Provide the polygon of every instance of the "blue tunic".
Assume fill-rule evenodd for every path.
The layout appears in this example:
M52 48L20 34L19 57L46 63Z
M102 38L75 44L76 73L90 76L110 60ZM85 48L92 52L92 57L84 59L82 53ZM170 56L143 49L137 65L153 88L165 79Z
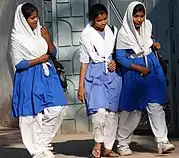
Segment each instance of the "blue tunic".
M87 115L89 115L95 113L100 108L104 108L110 111L117 112L119 107L119 103L121 90L122 82L122 78L119 74L115 72L111 72L105 73L105 63L97 63L89 62L87 70L85 80L86 99Z
M149 68L151 72L147 75L143 76L138 72L130 69L131 64L134 64L144 66L146 65L143 57L139 58L130 58L130 54L134 53L133 50L118 50L120 49L116 50L116 55L118 62L122 65L123 79L123 83L120 102L119 110L123 110L131 112L131 111L136 110L144 110L148 104L149 103L154 103L165 104L167 100L166 91L166 84L164 74L159 62L154 53L151 53L147 56Z
M66 105L66 99L64 95L62 87L57 74L53 66L49 66L49 76L45 76L42 64L36 65L32 67L29 67L29 63L27 60L23 60L18 64L16 66L16 70L14 78L13 92L12 101L12 115L13 117L24 116L30 116L35 115L40 112L43 111L44 108L52 106L57 106L61 105L62 106ZM50 60L48 62L52 63Z

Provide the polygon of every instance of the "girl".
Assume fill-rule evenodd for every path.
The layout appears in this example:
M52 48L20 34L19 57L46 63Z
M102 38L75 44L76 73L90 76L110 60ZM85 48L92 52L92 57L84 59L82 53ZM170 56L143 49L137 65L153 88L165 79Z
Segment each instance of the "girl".
M80 38L80 59L81 65L79 86L78 95L79 100L86 104L87 111L87 115L92 119L92 127L95 144L91 154L91 156L95 158L99 158L101 154L101 144L103 143L105 148L103 152L103 156L115 157L118 156L112 149L115 140L118 121L118 107L121 88L121 78L116 72L116 65L114 60L112 60L112 55L115 43L116 33L117 35L117 30L114 26L114 34L111 29L107 24L108 20L108 14L107 10L104 5L99 4L95 4L90 8L89 15L90 24L87 25L85 29L84 29Z
M130 3L126 11L123 21L123 25L119 31L117 39L117 48L116 52L117 60L122 66L123 76L123 85L121 94L120 109L121 110L117 138L119 142L118 147L118 152L122 155L128 155L133 154L129 147L129 143L131 142L131 138L135 129L140 121L141 113L144 109L147 109L148 114L151 127L156 139L156 141L158 144L158 153L163 153L169 151L174 150L174 145L170 144L167 137L167 130L165 118L165 114L161 105L166 103L166 87L165 78L162 70L158 60L154 54L151 50L151 46L155 49L159 49L160 45L159 43L153 43L152 38L151 40L152 25L150 21L146 19L146 11L145 7L141 2L134 2Z
M54 158L50 144L52 140L59 128L62 122L66 109L66 100L58 77L50 59L49 58L56 55L56 49L53 44L51 40L48 32L46 28L40 26L39 21L38 15L38 11L36 7L29 3L25 3L18 6L15 14L14 27L12 31L11 37L12 53L12 58L16 69L15 71L13 92L12 105L12 113L13 117L19 117L19 123L22 139L25 146L33 158Z

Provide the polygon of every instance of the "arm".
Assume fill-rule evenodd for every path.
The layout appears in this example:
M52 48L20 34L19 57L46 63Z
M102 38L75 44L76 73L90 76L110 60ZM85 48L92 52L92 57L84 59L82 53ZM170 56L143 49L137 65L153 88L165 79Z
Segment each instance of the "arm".
M24 60L20 61L16 66L15 64L16 70L22 70L27 69L31 66L30 65L28 60Z
M29 60L29 63L30 67L43 63L47 62L49 58L49 55L45 54L43 55L38 58L31 60Z
M78 98L82 103L86 103L85 102L86 97L84 84L86 72L88 65L88 63L81 63L80 72L79 85L78 94Z
M54 46L49 33L46 27L43 26L41 29L41 35L45 40L47 42L48 48L48 54L51 55L54 51Z
M79 88L82 87L83 88L84 87L84 83L86 72L88 65L88 63L81 63L80 72L79 84Z
M88 50L85 44L89 45L87 44L89 43L85 43L83 39L84 38L80 38L80 42L79 40L80 46L79 50L80 52L80 60L81 64L80 71L79 86L78 93L78 99L83 103L85 103L86 94L85 91L85 87L84 83L87 69L89 61L89 58L88 51L92 51L90 49L90 47L88 47Z
M57 48L54 46L53 52L49 55L52 57L56 57L57 53Z
M48 61L49 55L45 54L43 55L38 58L31 60L22 60L17 64L15 66L17 71L18 70L24 70L29 68L30 67L43 63Z
M123 66L127 68L131 68L132 64L132 61L128 58L127 57L126 50L122 49L116 49L116 61L122 65Z
M123 66L129 69L131 69L140 73L143 75L147 75L150 71L148 67L137 65L132 63L132 62L128 57L127 59L126 50L122 49L117 49L116 52L116 58L117 62L118 62Z
M153 52L158 51L161 47L160 43L155 41L154 35L152 35L151 38L153 41L153 45L151 47Z

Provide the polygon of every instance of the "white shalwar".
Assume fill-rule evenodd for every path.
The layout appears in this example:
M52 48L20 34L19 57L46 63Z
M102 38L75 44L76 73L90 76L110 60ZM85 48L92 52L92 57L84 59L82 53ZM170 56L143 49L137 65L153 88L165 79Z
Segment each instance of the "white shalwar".
M49 107L45 108L43 112L36 114L38 115L32 116L20 116L19 119L19 124L22 137L22 140L25 146L29 152L33 157L34 158L38 158L39 155L45 151L52 150L51 144L50 144L52 140L56 134L59 128L62 123L64 117L66 113L67 107L68 106L57 106L53 107Z
M140 121L141 117L141 111L135 110L136 111L130 112L124 111L120 112L120 116L118 129L117 133L118 147L120 150L124 150L127 148L129 148L129 143L130 145L133 134L134 131L138 125ZM147 107L147 109L150 125L155 137L155 139L157 143L164 142L168 142L167 134L168 134L165 118L165 113L162 106L160 104L156 103L149 103Z
M100 108L95 114L90 115L92 121L92 125L93 137L96 143L104 143L104 147L107 149L112 150L112 148L116 138L116 135L118 123L118 113L113 112L109 112L105 109Z

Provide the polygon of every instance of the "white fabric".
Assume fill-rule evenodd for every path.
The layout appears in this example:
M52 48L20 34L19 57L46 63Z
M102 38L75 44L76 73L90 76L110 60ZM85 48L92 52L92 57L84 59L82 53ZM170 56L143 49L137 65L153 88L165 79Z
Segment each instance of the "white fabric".
M90 59L91 60L96 63L102 62L106 62L106 72L107 70L107 62L109 62L109 57L113 52L116 37L117 33L117 29L118 28L114 27L114 34L111 29L107 24L104 30L105 36L103 40L103 38L99 33L99 32L94 29L89 23L85 28L82 33L79 41L80 47L80 62L83 63L89 63ZM96 49L98 51L95 51L95 47Z
M157 143L164 142L168 142L168 136L167 138L168 132L167 126L166 124L165 113L163 109L163 106L159 105L161 104L155 103L149 103L147 107L148 117L149 117L150 125L155 136L155 139Z
M153 42L151 38L152 30L152 25L150 21L146 19L146 15L145 18L145 19L141 27L140 28L140 36L139 34L135 28L133 21L133 10L136 5L141 4L145 7L141 2L135 1L133 2L131 2L128 7L124 16L123 23L123 24L120 30L119 31L117 39L117 49L133 49L136 54L142 54L137 57L142 57L143 54L144 56L148 55L151 51L150 47L152 46Z
M22 13L21 9L23 4L20 4L17 8L15 13L14 26L11 35L11 41L12 53L12 57L14 65L16 65L21 61L24 59L27 60L32 60L37 58L44 54L46 54L48 49L48 46L45 40L41 35L40 28L41 30L41 27L39 22L38 20L37 28L34 30L31 29L25 18ZM50 63L44 63L42 64L44 69L45 75L49 76L48 64Z
M135 130L138 125L140 121L141 115L141 111L137 111L137 110L132 112L122 111L120 112L119 117L118 129L117 133L118 147L121 151L124 150L128 149L129 148L129 144L131 143L134 130Z
M120 148L120 150L124 150L129 147L129 145L131 142L134 130L135 130L138 125L140 121L141 116L141 112L139 111L128 112L126 111L121 111L120 114L119 124L117 134L118 144L118 148ZM167 139L168 132L165 119L165 111L164 113L163 108L160 104L156 103L149 103L147 107L147 109L150 125L155 137L155 139L157 143L164 142L168 142L168 137Z
M114 144L116 138L116 134L118 122L118 113L110 112L109 112L104 109L99 109L97 113L91 115L93 133L94 141L98 143L104 143L104 147L107 149L111 150L113 148L113 144Z
M50 144L52 140L56 134L61 124L66 113L67 107L68 106L57 106L53 107L49 107L44 109L44 113L39 113L35 116L23 116L19 117L19 125L23 142L30 154L36 157L44 152L44 151L52 149Z

